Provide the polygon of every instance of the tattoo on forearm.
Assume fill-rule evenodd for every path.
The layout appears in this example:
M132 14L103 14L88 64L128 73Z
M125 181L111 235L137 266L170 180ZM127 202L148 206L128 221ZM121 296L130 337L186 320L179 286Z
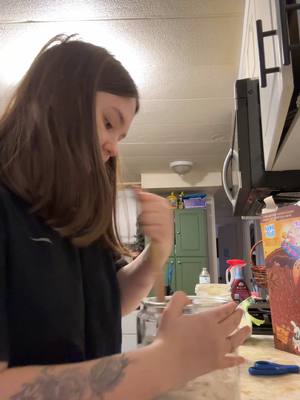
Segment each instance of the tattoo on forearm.
M56 367L50 367L44 368L40 374L33 382L24 384L21 391L11 397L11 400L101 400L106 392L114 389L121 380L124 375L124 371L129 363L127 358L123 355L116 357L106 357L96 362L88 371L80 367L68 368L58 373L56 371Z

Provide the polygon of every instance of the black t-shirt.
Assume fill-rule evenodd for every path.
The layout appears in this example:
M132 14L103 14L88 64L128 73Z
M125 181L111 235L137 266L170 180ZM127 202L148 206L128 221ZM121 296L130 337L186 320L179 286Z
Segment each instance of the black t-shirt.
M29 212L29 205L0 185L0 361L7 361L9 366L38 365L77 362L96 358L120 352L121 344L121 313L119 288L116 274L118 269L111 253L102 249L99 243L83 248L75 248L68 239L63 238L48 226L38 217Z

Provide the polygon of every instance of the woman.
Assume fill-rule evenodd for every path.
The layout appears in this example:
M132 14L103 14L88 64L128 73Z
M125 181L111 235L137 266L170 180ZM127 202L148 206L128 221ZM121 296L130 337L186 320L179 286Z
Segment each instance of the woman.
M121 355L121 315L125 315L136 308L142 297L147 295L159 271L163 267L171 252L173 236L171 212L165 200L150 193L136 192L141 208L140 221L146 234L151 240L149 247L131 263L120 269L115 257L125 252L115 228L116 166L119 141L125 137L132 121L139 108L139 99L136 86L126 70L104 49L69 37L57 36L45 46L35 60L21 83L0 122L0 233L1 237L0 264L0 399L40 399L62 400L69 399L150 399L196 376L212 370L242 363L242 358L227 355L240 344L248 334L247 328L230 335L238 325L241 315L232 304L198 316L183 316L182 310L189 300L183 293L175 293L164 315L158 336L154 343L142 349Z

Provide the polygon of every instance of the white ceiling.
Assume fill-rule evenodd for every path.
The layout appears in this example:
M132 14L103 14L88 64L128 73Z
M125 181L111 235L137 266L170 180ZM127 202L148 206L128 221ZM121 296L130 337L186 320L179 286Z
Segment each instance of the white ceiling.
M241 42L244 0L98 0L81 1L35 0L1 0L0 25L0 107L5 102L7 90L13 86L26 70L35 55L45 42L58 33L79 33L81 37L107 48L126 66L138 85L141 96L141 109L126 139L120 149L125 181L139 181L141 172L169 172L168 162L180 159L195 161L198 171L220 171L231 136L234 103L233 96L233 85L237 76Z

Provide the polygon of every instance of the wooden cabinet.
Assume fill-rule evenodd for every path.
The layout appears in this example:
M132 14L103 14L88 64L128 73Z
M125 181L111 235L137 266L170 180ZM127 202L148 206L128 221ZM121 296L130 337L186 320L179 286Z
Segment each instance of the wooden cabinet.
M195 286L197 282L198 284L199 279L199 275L203 267L208 267L207 261L207 257L176 257L175 274L175 286L176 290L181 290L190 295L195 295Z
M185 210L175 210L175 234L176 238L175 247L175 251L176 257L207 257L207 236L206 213L206 209L187 209Z
M195 295L195 286L199 279L199 275L203 267L208 267L208 257L182 257L178 256L174 258L170 258L168 262L165 266L165 278L166 286L168 285L173 292L180 290L190 295Z
M199 275L203 267L208 267L207 222L206 209L197 209L174 210L174 222L175 238L173 251L171 256L165 266L165 285L170 286L173 291L181 290L191 295L195 294L195 286L199 279Z
M281 30L279 3L277 0L246 0L244 22L242 47L240 64L239 79L246 78L259 78L260 82L260 91L261 117L265 166L266 170L271 170L274 163L291 98L293 91L293 76L292 65L283 65ZM264 57L266 69L277 67L280 72L270 73L266 73L266 85L263 84L261 62ZM261 40L263 51L259 55L259 31L258 24L261 24L264 37ZM274 30L274 34L268 34Z
M169 286L173 292L180 290L191 295L195 295L195 286L199 279L199 275L203 267L208 267L208 254L207 231L207 222L206 209L194 209L174 210L174 229L175 233L173 250L169 259L164 268L165 286ZM154 296L153 289L148 296Z

